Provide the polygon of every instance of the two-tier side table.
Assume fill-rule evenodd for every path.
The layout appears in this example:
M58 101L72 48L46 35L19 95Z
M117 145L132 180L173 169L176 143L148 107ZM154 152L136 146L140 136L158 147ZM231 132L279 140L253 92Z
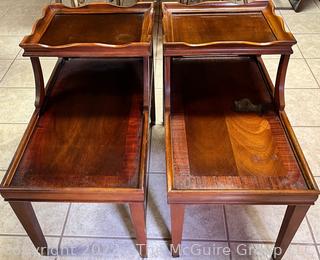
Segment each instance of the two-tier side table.
M272 256L276 259L281 259L309 208L317 199L319 191L285 113L284 85L286 72L292 47L296 42L291 33L286 32L281 18L275 15L273 5L266 1L258 1L245 5L222 2L208 2L191 6L175 3L162 3L164 42L164 95L166 158L168 200L171 210L172 251L175 256L179 255L179 248L182 238L185 206L189 204L237 204L288 205ZM281 54L275 85L271 81L262 59L263 54Z
M152 49L153 3L143 2L130 7L119 7L104 3L87 5L79 8L69 8L59 4L49 5L44 11L44 17L35 24L31 35L25 37L20 45L24 50L24 55L31 58L35 78L36 92L35 110L1 185L0 193L8 201L36 248L46 255L47 244L30 202L76 202L129 203L132 220L141 256L146 256L145 204L146 188L146 178L149 144L149 119L152 97ZM45 88L39 57L60 57Z

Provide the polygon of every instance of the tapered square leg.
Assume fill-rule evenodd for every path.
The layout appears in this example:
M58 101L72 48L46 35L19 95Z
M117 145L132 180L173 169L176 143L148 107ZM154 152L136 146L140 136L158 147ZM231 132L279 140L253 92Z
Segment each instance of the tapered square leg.
M175 257L179 257L181 243L183 230L184 214L185 209L185 205L183 204L170 204L171 214L171 235L172 239L171 244L171 248L172 256Z
M131 216L136 235L137 242L137 246L141 257L147 257L147 245L146 230L145 211L144 202L140 202L142 203L130 203L129 205L131 213Z
M277 239L275 245L272 256L272 258L276 260L280 260L282 258L291 242L294 236L305 216L310 206L311 205L293 205L295 206L289 205L287 208Z
M31 202L9 202L13 210L30 238L38 251L40 253L43 255L47 255L47 243L43 234L40 226L35 214L34 210L33 210Z

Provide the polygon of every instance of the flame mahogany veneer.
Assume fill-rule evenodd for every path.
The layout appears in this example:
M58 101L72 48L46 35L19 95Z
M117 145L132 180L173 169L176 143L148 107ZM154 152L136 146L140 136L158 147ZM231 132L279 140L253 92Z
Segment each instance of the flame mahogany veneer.
M152 49L153 3L144 2L128 7L119 7L103 3L90 4L77 8L71 8L58 4L49 5L44 11L44 17L37 21L31 35L25 37L20 45L24 50L24 56L30 56L34 72L36 87L35 111L7 172L1 184L0 193L10 204L36 248L43 254L47 254L47 244L31 205L31 201L86 202L105 202L128 203L136 236L139 252L143 256L147 256L146 241L145 218L146 175L149 145L149 114L154 123L154 110L150 107L154 100L152 86ZM60 57L48 83L45 88L39 56Z
M292 34L285 31L282 19L274 14L274 8L271 2L258 1L242 5L224 2L206 2L195 5L185 5L177 3L162 3L164 42L164 112L166 148L166 159L168 199L171 209L171 221L172 243L176 250L172 252L174 256L178 256L182 235L185 206L189 204L282 204L288 206L275 246L282 248L281 253L271 255L275 259L281 259L289 245L308 209L317 199L319 191L294 134L285 112L284 85L286 72L292 47L296 42ZM274 86L261 58L262 54L281 54L276 81ZM258 112L248 108L235 108L244 100L255 108L263 108Z

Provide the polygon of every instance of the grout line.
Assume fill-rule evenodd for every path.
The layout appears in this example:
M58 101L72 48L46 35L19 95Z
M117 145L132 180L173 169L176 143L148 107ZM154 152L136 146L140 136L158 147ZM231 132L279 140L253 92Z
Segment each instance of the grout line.
M227 221L226 212L225 205L223 205L223 215L225 228L227 239L227 243L229 248L231 248L231 246L229 232ZM228 259L232 260L232 254L230 254L230 258Z
M316 240L314 235L313 230L311 226L311 223L310 223L307 215L305 218L310 232L313 240L314 242L314 246L315 244L317 254L319 259L320 259L320 254L317 246L316 245Z
M300 48L298 44L297 43L297 47L301 53L302 57L307 65L310 71L313 76L313 77L318 85L319 89L320 87L320 81L319 83L313 72L308 62Z
M13 59L8 68L1 78L0 80L0 84L2 82L5 77L8 73L8 72L11 68L13 64L16 60L19 55L20 52L19 51ZM0 88L4 88L6 87L2 87Z
M35 87L30 85L30 87L15 87L11 86L11 87L4 86L0 86L0 89L31 89L31 90L35 88ZM1 79L0 81L1 83Z
M320 126L302 126L298 125L300 126L291 126L297 128L299 127L303 127L314 128L319 128Z
M11 62L7 69L3 75L0 79L0 83L1 83L7 74L8 72L11 68L15 60L15 57ZM2 86L1 88L3 88Z
M320 83L314 74L314 73L309 64L307 59L304 58L305 61L308 67L311 72L311 73L313 76L315 80L318 85L318 88L320 88Z
M164 171L149 171L149 174L156 175L163 175L167 173Z
M309 128L313 127L316 128L320 127L320 126L314 125L290 125L293 127L311 127Z
M58 251L61 245L62 240L66 225L69 215L70 210L71 208L71 204L73 203L69 203L69 204L65 220L63 226L60 237L58 245Z
M4 233L0 233L0 237L24 237L28 238L30 237L26 234L16 234ZM54 238L58 238L61 236L59 235L44 235L45 237Z
M189 238L185 238L181 240L187 242L222 242L226 243L228 242L233 243L237 243L258 244L273 244L276 242L272 241L268 241L260 240L262 241L253 240L249 241L245 240L231 240L229 241L225 239L205 239ZM105 237L101 236L79 235L66 235L62 237L64 238L85 239L99 239L112 240L116 239L123 240L133 240L137 238L135 237L119 237L115 236ZM171 241L171 237L147 237L148 241ZM315 243L305 242L293 242L289 244L292 245L298 245L311 246L315 246L316 244ZM24 237L28 237L26 234Z
M320 31L318 32L308 32L310 33L302 32L296 32L292 34L296 35L320 35Z
M293 89L302 90L306 90L319 89L319 87L315 88L298 88L286 87L286 89ZM317 81L316 82L317 84Z

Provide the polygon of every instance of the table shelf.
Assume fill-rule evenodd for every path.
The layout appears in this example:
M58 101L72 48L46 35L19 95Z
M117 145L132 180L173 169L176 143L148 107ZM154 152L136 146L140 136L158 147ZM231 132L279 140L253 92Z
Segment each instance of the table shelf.
M173 190L182 190L212 189L219 190L235 189L280 190L308 190L308 188L285 131L284 127L273 103L271 89L268 85L256 59L244 57L204 59L197 60L173 59L172 66L171 103L170 119L173 165ZM248 98L253 104L261 104L264 108L264 112L237 112L235 102Z
M26 133L29 137L19 159L15 157L16 167L11 167L7 180L5 192L24 190L37 192L47 190L64 191L68 189L83 189L83 193L93 188L108 189L119 189L124 188L142 190L141 183L144 176L144 159L143 140L147 138L148 132L146 125L148 118L143 109L143 64L142 59L133 58L129 59L72 59L64 62L52 77L56 80L49 87L43 106L40 111L33 116L36 121L31 129Z

